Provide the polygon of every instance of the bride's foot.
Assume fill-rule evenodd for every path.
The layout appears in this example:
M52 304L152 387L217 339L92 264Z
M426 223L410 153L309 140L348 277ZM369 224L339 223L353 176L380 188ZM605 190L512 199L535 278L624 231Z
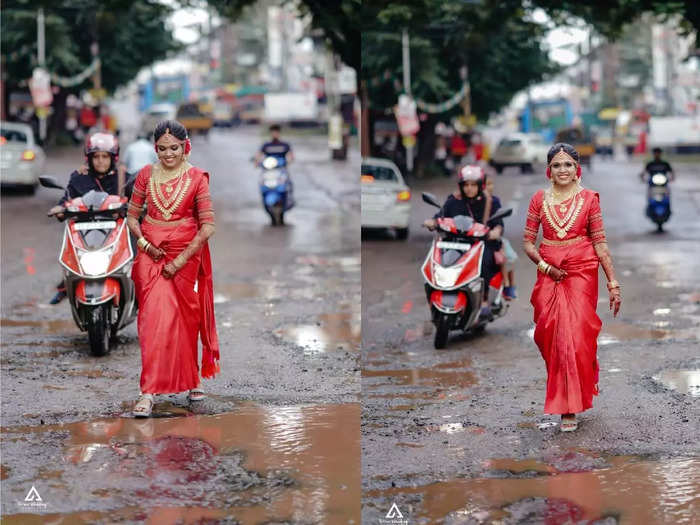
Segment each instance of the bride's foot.
M196 388L191 390L190 390L188 394L188 399L190 402L195 401L200 401L206 398L206 395L203 390L199 387Z
M562 432L571 432L576 430L578 426L578 422L577 422L575 414L564 414L561 418L560 428Z
M135 417L148 417L151 415L154 402L152 394L143 394L135 405L132 411L132 415Z

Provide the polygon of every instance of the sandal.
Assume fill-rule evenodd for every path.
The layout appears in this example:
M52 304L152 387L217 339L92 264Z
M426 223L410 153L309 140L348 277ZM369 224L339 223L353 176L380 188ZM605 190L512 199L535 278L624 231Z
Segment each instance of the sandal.
M150 417L154 403L152 394L143 394L135 405L132 411L132 415L135 417Z
M188 394L188 399L190 402L195 401L200 401L206 398L206 394L204 392L201 388L194 388L196 389L191 389Z
M560 428L562 432L572 432L576 430L578 426L578 422L576 419L575 415L571 416L563 416L561 421Z

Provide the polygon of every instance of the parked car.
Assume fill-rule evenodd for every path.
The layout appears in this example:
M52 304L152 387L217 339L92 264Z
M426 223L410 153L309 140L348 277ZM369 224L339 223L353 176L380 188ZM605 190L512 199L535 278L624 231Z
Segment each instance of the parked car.
M37 145L31 127L27 124L2 121L0 125L0 184L4 187L21 187L33 195L39 183L39 176L42 172L45 160L45 154L41 147Z
M411 204L411 193L402 176L397 166L389 160L377 158L364 158L361 165L361 228L385 228L394 229L398 240L404 240L408 239Z
M142 133L147 135L154 132L156 125L163 120L171 120L175 119L177 109L175 105L170 103L159 103L161 104L156 104L150 107L142 118L141 129Z
M499 175L505 167L512 166L520 167L523 173L530 173L534 171L534 165L546 165L546 156L550 146L546 144L541 136L535 133L514 133L508 135L502 139L491 156L490 163Z

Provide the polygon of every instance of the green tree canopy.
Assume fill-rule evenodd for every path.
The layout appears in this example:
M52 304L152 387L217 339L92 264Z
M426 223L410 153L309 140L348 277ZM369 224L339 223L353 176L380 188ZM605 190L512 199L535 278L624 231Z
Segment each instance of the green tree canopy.
M299 8L302 15L307 14L311 16L311 24L313 28L322 30L329 42L334 52L338 54L343 62L359 71L360 67L360 52L362 23L361 14L361 0L342 0L331 2L320 0L299 0ZM255 3L258 0L207 0L208 4L215 8L221 15L231 20L236 20L244 8Z
M157 1L130 2L122 0L17 0L4 2L1 25L4 71L7 90L11 91L32 75L31 71L37 65L37 9L44 7L46 19L46 65L51 72L63 76L71 76L80 73L92 62L91 42L98 41L102 66L102 84L109 92L133 79L141 68L163 58L178 47L165 23L172 9ZM89 85L90 80L86 80L78 89Z
M363 28L362 57L362 76L367 82L371 107L375 109L388 108L395 104L398 93L402 91L402 61L401 32L404 27L408 30L411 44L411 87L415 96L430 102L443 100L459 90L463 81L459 71L467 65L471 90L472 111L481 119L505 106L515 93L556 70L556 66L548 60L546 50L540 46L546 28L528 19L520 1L449 2L442 0L419 0L407 4L403 2L364 2L363 7L363 19L370 21Z

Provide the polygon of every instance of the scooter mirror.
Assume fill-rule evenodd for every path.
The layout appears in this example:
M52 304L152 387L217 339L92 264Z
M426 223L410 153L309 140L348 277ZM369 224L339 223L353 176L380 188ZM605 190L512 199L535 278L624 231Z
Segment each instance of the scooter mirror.
M65 188L59 184L54 177L50 176L43 175L39 177L39 181L41 185L48 188L52 188L64 190Z
M441 208L441 206L438 202L436 198L433 194L427 192L423 192L422 197L423 201L427 203L436 207Z
M500 210L496 213L487 221L487 225L490 225L495 221L502 218L507 217L512 215L513 211L511 208L507 208L509 209L502 209Z

